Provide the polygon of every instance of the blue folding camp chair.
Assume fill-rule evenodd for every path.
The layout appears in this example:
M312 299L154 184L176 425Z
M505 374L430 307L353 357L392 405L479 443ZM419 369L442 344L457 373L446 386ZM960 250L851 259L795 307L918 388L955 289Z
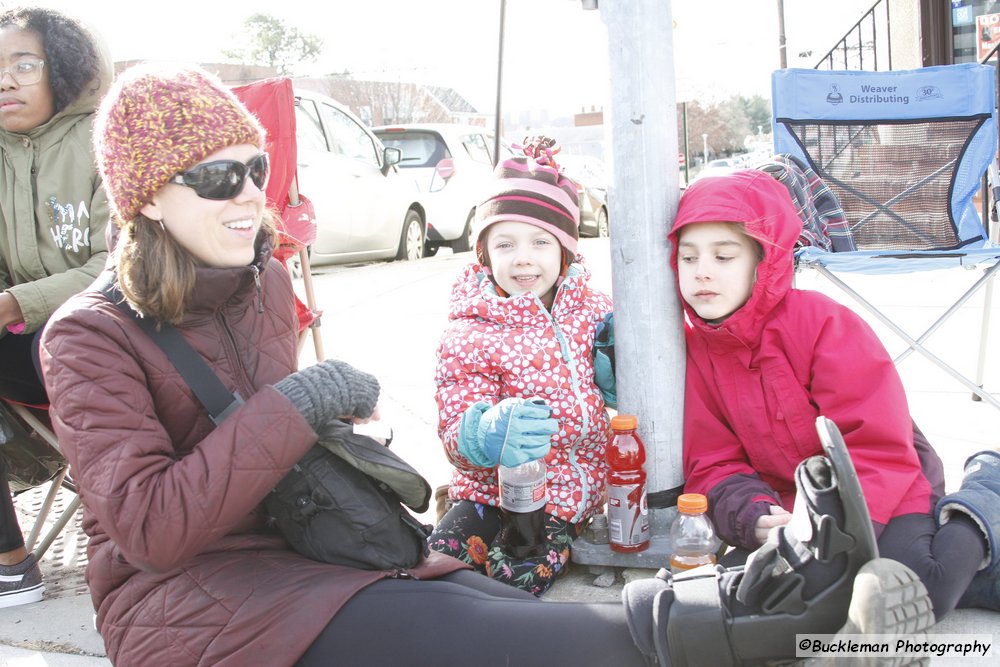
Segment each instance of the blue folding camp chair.
M997 157L995 70L975 63L894 71L834 71L803 69L778 70L771 76L775 154L790 154L806 162L834 192L845 212L855 251L833 252L809 245L798 250L797 267L817 270L905 341L909 348L895 359L897 364L915 350L970 389L975 397L1000 408L1000 401L981 388L983 347L975 382L926 349L924 342L960 307L998 274L1000 249L991 242L973 202L986 169ZM902 273L950 267L985 267L985 273L921 335L912 337L834 273Z

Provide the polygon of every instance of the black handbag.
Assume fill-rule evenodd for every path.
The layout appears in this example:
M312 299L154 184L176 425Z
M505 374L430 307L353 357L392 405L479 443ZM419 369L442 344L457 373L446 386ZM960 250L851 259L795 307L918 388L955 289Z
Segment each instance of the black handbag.
M413 468L388 448L370 437L354 433L351 424L336 422L325 427L318 441L265 498L264 504L270 518L292 547L301 554L315 560L365 569L406 569L417 565L429 552L426 540L432 528L422 524L408 512L404 504L421 513L428 508L431 491L429 483ZM158 329L149 318L140 318L124 300L115 286L108 284L101 289L109 299L136 320L143 329L161 348L209 412L216 425L244 402L238 393L231 393L204 360L172 325L163 322Z
M295 551L315 560L365 569L406 569L416 565L430 552L426 542L431 528L422 524L406 510L406 505L421 513L428 508L431 488L422 476L388 448L369 437L354 433L351 425L339 422L326 428L317 442L265 499L265 508Z

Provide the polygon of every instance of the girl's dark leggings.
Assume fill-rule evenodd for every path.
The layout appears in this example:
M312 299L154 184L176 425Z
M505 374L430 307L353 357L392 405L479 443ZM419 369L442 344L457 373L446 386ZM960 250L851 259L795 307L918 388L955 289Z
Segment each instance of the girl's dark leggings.
M983 533L969 517L957 514L939 529L931 514L907 514L891 519L878 539L879 553L881 557L897 560L912 569L925 585L938 621L955 608L959 599L969 585L985 555L985 539Z

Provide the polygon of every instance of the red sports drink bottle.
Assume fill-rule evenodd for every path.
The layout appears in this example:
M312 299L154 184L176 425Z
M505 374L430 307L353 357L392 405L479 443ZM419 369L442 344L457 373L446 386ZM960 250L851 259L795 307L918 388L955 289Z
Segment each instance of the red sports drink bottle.
M608 492L608 515L610 547L614 551L628 553L643 551L649 547L650 537L646 491L646 474L643 468L645 457L644 445L636 432L637 420L635 416L620 414L612 418L611 425L612 431L606 454L609 470L607 486Z

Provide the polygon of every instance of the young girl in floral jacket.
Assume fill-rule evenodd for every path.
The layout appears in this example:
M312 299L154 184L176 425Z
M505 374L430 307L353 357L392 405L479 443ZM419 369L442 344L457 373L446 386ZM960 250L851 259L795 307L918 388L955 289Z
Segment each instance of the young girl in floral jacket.
M612 308L610 297L587 286L589 275L576 254L579 222L577 186L561 175L551 159L551 146L535 155L510 159L498 166L492 194L477 208L477 262L468 266L455 283L450 304L450 323L439 345L436 375L440 435L449 459L455 467L448 496L454 503L430 537L431 548L463 559L484 574L541 596L565 568L578 527L605 503L605 451L609 422L602 393L596 384L592 352L596 327ZM502 527L496 465L515 465L543 457L548 467L544 555L525 559L514 557L498 539Z

